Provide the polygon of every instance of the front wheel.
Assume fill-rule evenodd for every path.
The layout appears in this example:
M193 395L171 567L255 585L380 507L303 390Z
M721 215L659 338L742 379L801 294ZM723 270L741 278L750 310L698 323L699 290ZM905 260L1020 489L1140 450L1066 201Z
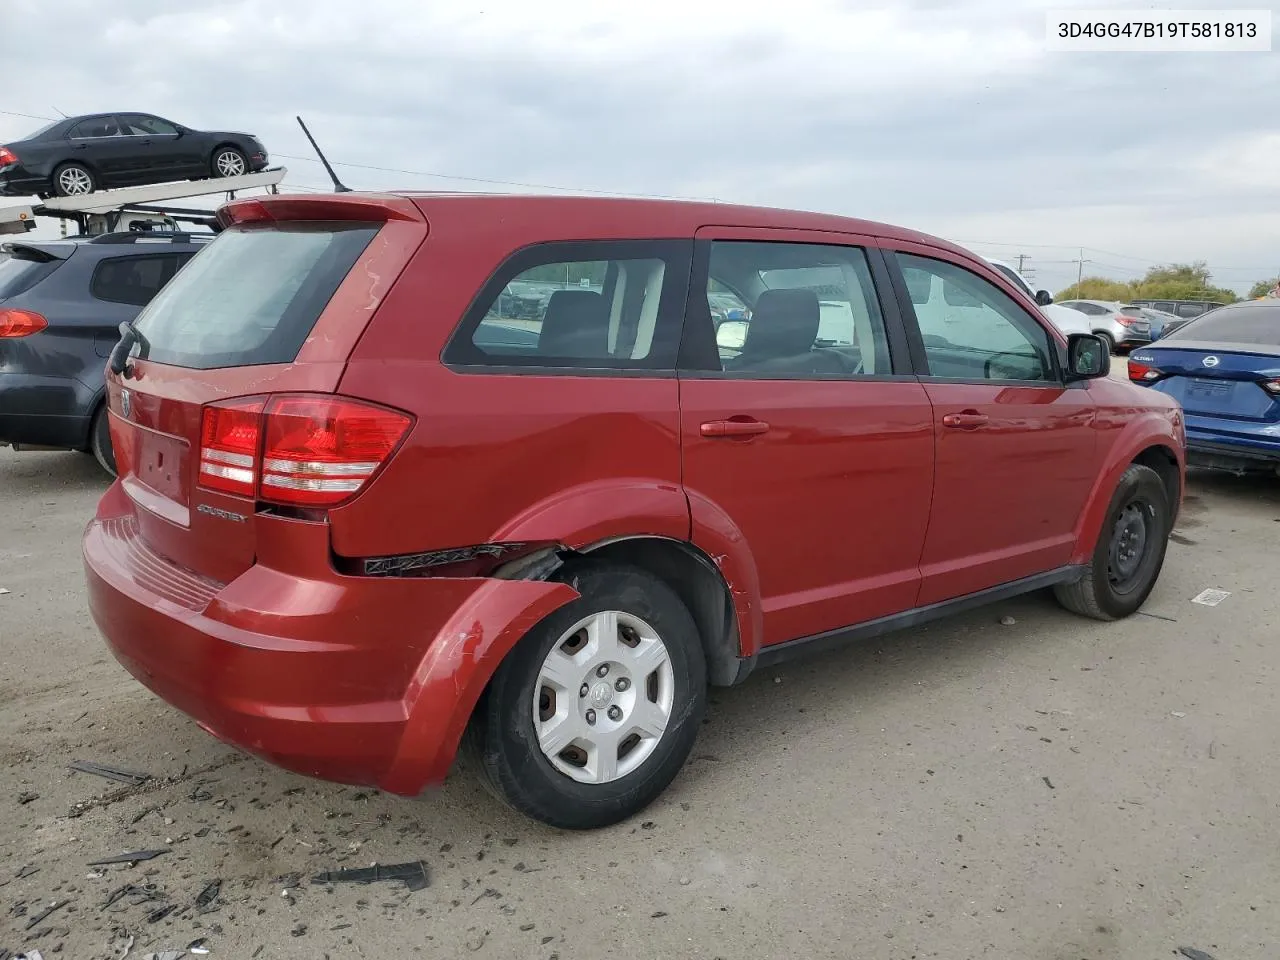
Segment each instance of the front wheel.
M587 829L611 825L640 811L660 795L680 770L692 749L706 704L706 667L697 628L687 609L668 585L639 568L588 562L571 570L568 580L581 596L548 617L521 640L496 671L469 727L467 750L492 792L518 811L558 828Z
M215 151L211 161L212 173L215 178L237 177L248 173L248 162L244 153L237 148L229 147L222 147Z
M1099 620L1109 621L1124 618L1136 612L1147 599L1155 584L1162 566L1171 529L1172 511L1164 485L1158 474L1149 467L1135 464L1128 467L1117 485L1087 572L1080 581L1055 587L1055 593L1060 603L1073 612Z

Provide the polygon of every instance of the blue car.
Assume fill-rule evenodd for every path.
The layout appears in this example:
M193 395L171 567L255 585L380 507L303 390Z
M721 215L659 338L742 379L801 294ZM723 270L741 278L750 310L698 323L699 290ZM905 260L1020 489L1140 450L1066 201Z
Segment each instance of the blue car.
M1240 473L1257 470L1280 471L1280 300L1257 300L1221 307L1193 320L1150 345L1137 348L1129 355L1129 380L1177 398L1185 411L1188 462Z

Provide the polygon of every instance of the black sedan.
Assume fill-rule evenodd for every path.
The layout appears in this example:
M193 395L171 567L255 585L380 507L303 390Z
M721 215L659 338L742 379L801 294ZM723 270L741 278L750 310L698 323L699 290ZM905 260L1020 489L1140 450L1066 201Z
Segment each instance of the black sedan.
M81 196L102 189L212 177L232 177L262 170L268 165L267 151L257 137L242 133L197 131L147 113L116 113L72 117L51 123L24 139L0 146L0 195Z

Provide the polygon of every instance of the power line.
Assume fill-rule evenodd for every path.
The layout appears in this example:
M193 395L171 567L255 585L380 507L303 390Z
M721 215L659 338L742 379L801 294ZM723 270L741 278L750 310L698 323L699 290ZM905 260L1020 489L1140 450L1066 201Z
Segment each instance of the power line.
M332 160L332 165L337 166L414 176L420 176L498 186L508 186L532 189L541 189L609 196L617 196L650 199L718 201L714 198L695 198L671 195L630 193L616 191L516 181L395 168ZM319 163L319 159L281 153L272 153L277 157L315 163Z

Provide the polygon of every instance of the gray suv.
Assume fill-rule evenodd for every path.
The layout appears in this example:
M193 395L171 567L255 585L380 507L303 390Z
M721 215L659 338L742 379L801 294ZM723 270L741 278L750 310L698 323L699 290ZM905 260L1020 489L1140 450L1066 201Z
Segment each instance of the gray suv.
M198 250L211 239L213 235L138 232L44 241L16 241L0 245L0 447L82 450L93 454L106 471L115 474L115 460L103 405L106 359L119 338L118 325L133 318Z
M1139 311L1131 309L1120 303L1096 300L1061 300L1060 305L1087 314L1093 333L1105 339L1113 352L1128 352L1132 347L1152 342L1151 321Z

